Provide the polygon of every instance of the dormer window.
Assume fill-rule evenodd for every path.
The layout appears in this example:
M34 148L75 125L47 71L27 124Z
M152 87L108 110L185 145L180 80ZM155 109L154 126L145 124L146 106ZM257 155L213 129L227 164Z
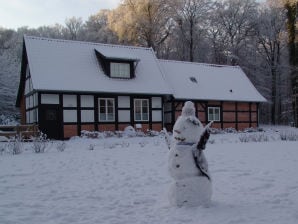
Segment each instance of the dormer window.
M130 78L131 75L130 70L130 64L128 63L122 63L110 62L110 76L113 78Z
M104 55L95 49L95 53L99 63L104 73L111 78L130 79L134 78L135 76L135 69L138 63L139 59L125 58L120 58L115 56L113 57L109 56L109 57Z

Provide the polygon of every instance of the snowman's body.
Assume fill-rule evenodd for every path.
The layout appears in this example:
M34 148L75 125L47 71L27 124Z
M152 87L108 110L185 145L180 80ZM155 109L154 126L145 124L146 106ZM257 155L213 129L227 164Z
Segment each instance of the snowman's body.
M196 149L196 145L204 129L201 123L194 115L194 108L192 102L186 102L181 115L176 122L173 129L173 136L175 140L175 144L171 148L169 154L169 172L174 181L171 186L169 194L170 202L174 205L181 206L185 205L190 206L208 205L210 202L212 191L210 176L208 172L208 164L203 152ZM196 154L200 169L196 163L193 155Z

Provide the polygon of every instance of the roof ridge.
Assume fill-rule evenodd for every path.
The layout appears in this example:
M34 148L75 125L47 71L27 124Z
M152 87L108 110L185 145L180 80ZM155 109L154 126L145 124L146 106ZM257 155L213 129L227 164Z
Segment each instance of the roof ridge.
M56 42L62 42L76 44L91 45L95 45L111 47L126 48L130 49L134 49L147 50L152 51L152 48L147 47L133 46L124 45L116 44L111 44L95 42L87 41L72 40L62 39L50 38L46 37L32 36L28 35L24 35L24 38L35 39L40 40L44 40Z
M183 61L174 60L164 59L158 59L159 61L168 62L179 63L188 64L192 64L201 65L213 67L220 67L218 68L226 67L238 69L240 68L241 69L239 65L235 66L229 65L222 65L218 64L204 63L197 62Z

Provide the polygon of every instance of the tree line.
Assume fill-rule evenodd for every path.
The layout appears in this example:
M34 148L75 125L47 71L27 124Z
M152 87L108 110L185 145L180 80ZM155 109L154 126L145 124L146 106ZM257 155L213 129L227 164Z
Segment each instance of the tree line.
M238 65L245 71L249 78L269 102L261 105L261 122L275 124L287 124L294 120L292 105L292 87L291 78L297 74L297 48L295 42L295 25L297 18L297 0L268 0L264 3L260 3L254 0L122 0L118 7L112 10L101 10L96 14L90 16L86 22L77 17L67 18L64 25L58 24L50 26L44 26L34 29L27 27L21 27L16 30L0 28L0 82L5 84L10 92L16 92L20 67L23 34L54 38L117 44L152 47L158 58L217 64ZM11 84L11 80L3 77L15 77L15 81Z

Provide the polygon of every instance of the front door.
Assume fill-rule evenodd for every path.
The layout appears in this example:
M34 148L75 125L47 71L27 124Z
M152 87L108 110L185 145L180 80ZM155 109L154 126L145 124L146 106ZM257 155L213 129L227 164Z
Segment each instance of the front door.
M47 138L52 139L63 139L62 122L62 111L59 105L42 105L40 109L39 116L40 130L47 135Z

